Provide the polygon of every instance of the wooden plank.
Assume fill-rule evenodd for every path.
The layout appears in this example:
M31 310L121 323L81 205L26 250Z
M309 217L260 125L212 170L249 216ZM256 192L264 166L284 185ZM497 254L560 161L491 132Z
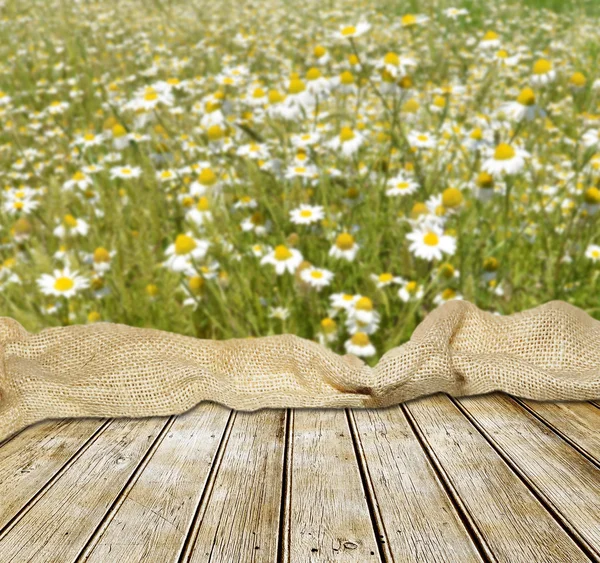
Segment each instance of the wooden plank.
M600 464L600 409L590 403L582 402L568 402L556 403L529 401L514 399L520 404L531 411L565 439L574 447Z
M380 561L375 533L363 487L345 412L341 410L296 410L294 414L292 444L290 505L287 520L289 527L283 534L289 534L289 549L283 561L353 561L357 562Z
M499 454L473 426L450 399L442 394L407 403L404 408L415 430L430 453L431 458L455 499L464 507L484 544L497 560L519 563L558 561L580 562L590 560L576 543L539 501L534 494L504 462ZM503 422L508 425L512 424L509 417L504 417ZM526 457L533 456L535 452L526 452Z
M282 410L265 409L253 413L241 412L235 414L235 421L212 490L205 503L200 506L182 561L230 563L234 561L276 561L280 511L286 413Z
M50 561L64 562L73 561L144 457L157 438L167 422L166 418L147 418L143 419L115 419L53 484L0 539L0 552L4 561L46 562Z
M401 408L396 407L388 409L352 411L365 461L392 554L395 560L405 562L482 561L481 555L438 478Z
M129 490L124 493L111 511L112 513L98 530L80 557L83 561L104 563L108 561L123 563L145 561L176 561L181 550L193 517L203 492L217 451L225 430L231 411L219 405L206 403L177 418L149 461L140 477Z
M72 458L85 449L94 435L109 421L97 419L64 420L39 423L26 429L4 444L0 449L0 533L4 528L32 498L42 490Z
M492 395L459 400L458 404L510 464L512 468L520 474L574 537L596 557L600 558L600 469L564 441L545 425L509 398L499 395Z

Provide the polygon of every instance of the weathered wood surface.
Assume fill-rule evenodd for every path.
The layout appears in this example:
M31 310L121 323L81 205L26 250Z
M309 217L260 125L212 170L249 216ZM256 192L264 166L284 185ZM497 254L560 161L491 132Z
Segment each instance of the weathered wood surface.
M600 561L600 407L591 403L538 403L496 395L458 400L439 395L383 410L316 410L233 412L219 405L203 404L179 417L138 419L46 421L21 432L0 446L0 562L200 562L441 561L571 562Z

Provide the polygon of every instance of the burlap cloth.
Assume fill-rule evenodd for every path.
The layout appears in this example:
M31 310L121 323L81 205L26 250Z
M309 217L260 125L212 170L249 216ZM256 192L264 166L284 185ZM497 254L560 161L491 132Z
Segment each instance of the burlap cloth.
M439 391L456 396L481 394L498 390L526 398L541 400L579 400L600 399L600 323L581 310L558 300L511 316L492 315L465 301L451 301L436 309L417 327L410 341L387 352L373 369L354 355L340 356L312 341L289 335L219 341L203 340L162 331L109 323L49 328L30 335L16 320L0 316L0 441L32 423L49 418L80 417L143 417L183 413L205 399L237 409L254 410L266 407L383 407Z

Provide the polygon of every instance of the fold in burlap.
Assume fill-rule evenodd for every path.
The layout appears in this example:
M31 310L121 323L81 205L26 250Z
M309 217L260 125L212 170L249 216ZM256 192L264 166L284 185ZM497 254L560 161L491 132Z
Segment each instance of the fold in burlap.
M340 356L314 342L291 335L219 341L204 340L156 330L109 323L50 328L31 335L15 320L0 317L0 440L33 423L48 418L79 417L143 417L183 413L201 401L214 401L239 410L254 410L265 407L384 407L423 395L442 392L457 396L481 394L498 390L526 398L541 400L587 400L600 398L600 323L572 305L557 301L511 316L499 316L484 312L466 301L451 301L433 311L417 328L409 342L387 352L373 369L353 355Z

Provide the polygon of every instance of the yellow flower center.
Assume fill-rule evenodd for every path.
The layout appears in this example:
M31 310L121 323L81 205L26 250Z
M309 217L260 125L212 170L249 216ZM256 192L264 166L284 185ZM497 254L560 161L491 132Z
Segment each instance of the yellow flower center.
M353 248L355 243L354 238L351 234L347 233L342 233L336 237L336 245L339 249L344 250L349 250Z
M505 50L500 50L496 53L496 57L499 58L504 59L508 58L508 52Z
M365 347L367 346L371 343L367 334L363 332L357 332L357 333L353 335L350 339L352 344L361 347Z
M188 281L189 287L192 292L197 293L200 291L204 284L204 278L200 276L191 276Z
M85 175L80 171L79 171L74 174L72 179L77 182L80 181L85 180Z
M284 245L277 245L274 251L274 256L276 260L280 261L284 261L289 260L292 256L292 252Z
M496 258L492 257L489 257L483 260L483 267L484 271L489 272L493 272L497 270L499 266L499 262Z
M355 34L356 33L356 29L355 26L346 26L341 30L341 34L344 36L350 36Z
M95 135L91 133L88 133L84 135L84 140L88 141L92 141L95 139Z
M268 97L269 103L274 104L279 103L283 101L284 97L279 91L275 90L270 90L268 94Z
M552 63L545 59L539 59L534 63L533 68L533 74L537 75L541 75L546 74L552 70Z
M398 66L400 62L400 60L397 54L393 52L389 52L384 56L384 60L383 58L385 64L394 66Z
M300 216L304 218L308 218L312 216L313 214L311 210L310 210L305 209L300 211Z
M422 142L425 142L429 140L428 136L423 134L421 134L417 136L417 139Z
M415 113L419 108L420 106L417 100L413 99L408 99L404 104L402 108L405 112L411 113Z
M303 81L299 79L292 79L290 82L288 90L290 94L296 94L300 93L305 90L305 85Z
M445 263L440 266L439 271L440 276L445 278L448 279L452 278L454 275L455 271L454 267L450 264L449 263Z
M198 202L197 207L198 211L208 211L210 208L208 199L205 197L201 197Z
M401 22L403 26L410 26L415 25L417 21L416 17L412 14L406 14L401 18Z
M495 32L490 30L486 32L483 38L484 41L494 41L498 39L499 37L499 35Z
M522 105L527 106L531 106L535 104L535 95L532 89L526 86L520 93L517 98L517 102Z
M322 329L325 333L329 334L335 331L337 326L335 321L328 317L323 319L322 319L320 323Z
M416 202L418 203L415 203L411 211L411 216L412 218L416 218L428 212L428 208L425 204L421 202Z
M509 145L505 143L501 143L495 148L494 159L497 160L509 160L515 157L515 152L513 148Z
M316 58L320 58L326 54L326 50L323 46L317 45L314 49L314 55Z
M310 276L315 279L319 279L323 278L323 274L321 271L317 270L314 270L310 272Z
M97 247L99 248L96 248L93 255L93 259L95 263L109 262L110 260L110 254L108 250L107 249L102 247Z
M478 176L476 181L477 185L481 188L487 189L492 188L494 183L493 178L489 173L485 172L481 172Z
M188 254L194 250L197 246L195 240L191 237L187 235L183 234L179 234L176 238L175 243L175 253L178 255L184 255Z
M121 170L121 174L124 175L131 175L132 171L130 168L122 168Z
M570 78L570 83L574 86L581 88L585 86L586 82L586 78L583 73L579 72L575 72Z
M215 173L209 168L204 168L200 173L198 177L199 182L203 185L213 185L217 180Z
M71 278L62 276L56 279L54 285L54 289L58 291L65 292L73 288L74 286L74 282Z
M597 187L592 187L585 191L584 198L585 202L592 205L599 204L600 202L600 191Z
M409 281L405 286L405 290L409 293L415 293L418 287L417 282L413 281Z
M353 75L350 71L345 71L341 73L340 78L340 83L345 85L349 85L353 84L355 80Z
M424 235L423 240L424 243L429 246L437 246L439 242L439 238L437 234L432 232L429 232Z
M320 71L318 68L312 67L307 72L306 76L307 80L315 80L321 77L322 76Z
M367 297L361 297L357 302L355 306L357 310L367 311L371 311L373 308L373 304L371 299Z
M450 187L443 191L442 196L442 203L445 207L449 208L453 208L459 206L463 201L463 197L462 193L459 189Z
M144 96L144 100L149 101L154 101L158 98L158 94L152 87L146 89Z
M222 128L218 125L213 125L208 128L207 132L207 136L210 141L216 141L222 139L224 135L224 132Z
M438 95L439 96L435 96L433 101L433 105L439 108L444 108L446 105L446 98Z
M63 220L65 225L70 228L73 228L77 226L77 219L73 216L74 215L68 214L64 216Z
M378 276L378 280L382 283L388 283L392 281L393 279L393 275L390 273L383 273Z
M446 288L442 293L442 297L444 300L448 300L452 299L456 296L456 292L455 290L451 288Z
M339 137L341 142L345 142L354 139L355 135L351 128L347 127L342 127Z
M256 88L253 92L252 96L256 99L257 98L261 98L265 96L266 95L265 91L261 88Z

